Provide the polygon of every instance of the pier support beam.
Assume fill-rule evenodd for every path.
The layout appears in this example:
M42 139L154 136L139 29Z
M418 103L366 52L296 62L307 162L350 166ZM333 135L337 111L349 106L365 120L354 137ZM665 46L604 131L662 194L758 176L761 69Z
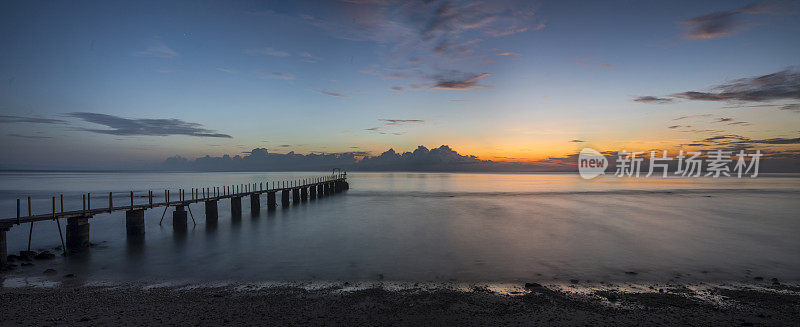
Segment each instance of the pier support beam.
M80 251L90 246L90 226L88 220L90 216L85 217L75 217L67 219L66 236L66 247L71 252L75 252Z
M250 199L251 215L258 215L260 212L260 196L258 193L254 193L250 195Z
M235 196L230 198L231 202L231 215L233 219L237 219L241 218L242 211L241 206L241 197L240 197Z
M317 195L316 185L310 185L308 190L309 196L310 199L312 200L316 199Z
M277 205L276 198L276 192L268 192L267 195L267 205L269 210L275 209Z
M316 186L316 190L319 198L324 196L324 189L323 184L317 184Z
M187 228L187 213L183 205L177 205L173 214L173 227L174 231L185 231Z
M7 264L7 236L6 234L9 229L9 228L0 227L0 268Z
M218 200L205 200L205 204L206 226L215 226L218 221Z
M292 190L292 200L294 204L299 204L300 202L300 188L295 188L293 189Z
M139 209L137 210L130 210L126 211L126 226L127 236L141 236L145 234L145 230L144 209Z
M287 207L285 206L289 206L290 202L289 201L289 191L288 189L284 189L281 191L282 195L282 206Z

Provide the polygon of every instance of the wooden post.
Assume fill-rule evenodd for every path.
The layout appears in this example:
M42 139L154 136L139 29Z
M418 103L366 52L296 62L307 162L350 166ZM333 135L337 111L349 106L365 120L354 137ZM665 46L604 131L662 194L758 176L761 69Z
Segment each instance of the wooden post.
M60 208L62 214L64 211L64 205L63 198L63 194L61 194L60 197Z
M86 206L87 210L91 211L91 193L87 193L87 204Z
M153 200L152 193L153 195L152 191L148 190L148 199L149 205L152 209L153 204Z
M134 204L133 191L130 191L130 198L131 210L133 210L134 206Z
M20 223L20 199L17 199L16 203L17 221L18 226Z
M29 237L27 251L30 251L31 246L31 242L33 227L34 224L32 220L30 223ZM30 217L32 216L31 207L31 198L29 197L27 197L28 211L28 216Z
M112 192L109 192L109 211L110 213L113 208L113 199Z

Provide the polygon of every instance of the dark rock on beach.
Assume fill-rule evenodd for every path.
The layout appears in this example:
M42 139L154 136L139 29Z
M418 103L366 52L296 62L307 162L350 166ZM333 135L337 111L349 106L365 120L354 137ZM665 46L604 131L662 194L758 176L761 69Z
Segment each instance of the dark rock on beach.
M44 251L35 255L34 258L38 260L44 260L56 258L54 254L49 252L50 251Z
M541 284L537 283L525 283L524 288L525 286L525 289L529 290L538 288L542 288L543 287Z

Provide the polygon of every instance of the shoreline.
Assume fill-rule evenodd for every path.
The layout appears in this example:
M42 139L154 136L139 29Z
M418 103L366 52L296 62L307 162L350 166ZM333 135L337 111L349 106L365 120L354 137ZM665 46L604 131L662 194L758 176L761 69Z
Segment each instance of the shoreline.
M202 283L174 282L80 282L75 280L57 285L12 287L0 287L0 315L5 317L2 325L52 325L69 324L92 325L125 324L142 325L146 324L217 325L233 324L394 325L527 325L536 324L559 325L757 325L792 325L800 321L800 283L738 283L710 284L706 283L662 284L655 283L588 285L553 284L425 283L378 281L342 282L235 282L223 281Z

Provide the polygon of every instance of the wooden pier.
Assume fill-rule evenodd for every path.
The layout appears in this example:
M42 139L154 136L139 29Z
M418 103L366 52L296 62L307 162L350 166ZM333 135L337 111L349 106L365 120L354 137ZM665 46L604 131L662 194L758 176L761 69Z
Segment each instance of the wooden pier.
M173 207L172 226L177 231L187 229L187 213L195 221L189 205L203 202L205 206L206 224L213 226L217 224L218 216L218 200L229 199L232 219L241 219L241 199L249 196L251 213L258 214L261 209L261 195L266 194L267 210L273 210L277 207L276 194L280 193L281 205L286 207L338 193L349 189L346 172L340 172L329 176L289 181L273 182L271 188L269 183L254 183L189 189L189 193L184 189L179 189L177 195L171 195L169 190L164 191L162 202L154 202L155 192L147 191L147 203L136 203L135 199L141 199L142 195L136 196L132 190L127 197L115 198L113 193L108 194L108 202L101 205L92 205L92 194L83 194L83 206L81 210L64 211L63 196L51 198L52 208L51 212L33 215L31 208L31 198L27 198L27 216L21 216L21 201L17 198L17 214L15 218L0 218L0 268L8 262L6 233L16 225L30 224L28 247L29 252L34 222L54 220L57 224L64 253L82 250L89 246L89 220L96 215L121 211L126 211L126 232L129 237L143 237L145 230L144 210L165 207L159 225L163 220L169 207ZM66 219L66 241L61 230L60 219ZM60 205L60 210L56 210L57 201Z

